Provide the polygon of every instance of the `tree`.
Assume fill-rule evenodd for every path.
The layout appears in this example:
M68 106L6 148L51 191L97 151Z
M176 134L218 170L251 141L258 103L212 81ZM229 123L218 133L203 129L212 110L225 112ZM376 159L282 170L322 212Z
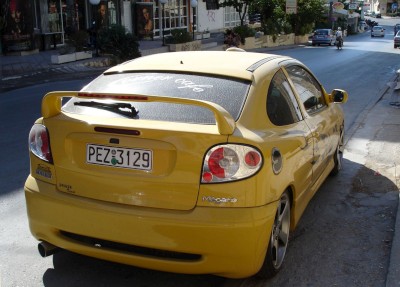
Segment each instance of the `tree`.
M326 4L325 0L297 0L297 14L286 14L286 0L255 0L250 7L250 12L259 13L262 15L262 25L265 33L271 35L275 35L282 32L289 33L294 31L296 35L303 35L312 31L316 22L323 18L326 13L324 4Z
M316 22L321 20L326 12L326 8L323 6L327 3L322 0L297 0L297 13L295 14L288 15L289 20L292 25L294 31L296 35L304 35L311 32Z
M249 6L254 2L257 0L225 0L221 3L219 3L219 6L222 7L232 7L236 10L235 11L239 13L240 20L241 22L241 26L244 26L246 17L248 10Z
M282 32L282 31L290 33L292 31L288 31L288 23L286 17L285 9L286 1L284 0L255 0L250 7L250 11L256 13L260 13L262 16L262 27L264 32L269 35L276 35Z

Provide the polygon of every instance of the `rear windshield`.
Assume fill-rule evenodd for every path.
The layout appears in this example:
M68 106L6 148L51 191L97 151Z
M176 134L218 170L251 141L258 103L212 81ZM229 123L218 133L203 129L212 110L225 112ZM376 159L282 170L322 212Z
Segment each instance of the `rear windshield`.
M317 30L316 32L315 30L315 35L328 35L328 30Z
M209 101L218 104L228 111L235 120L238 119L243 107L251 83L249 81L211 76L201 75L170 73L122 73L120 74L102 75L93 81L81 91L86 92L117 93L131 94L164 96ZM155 102L137 102L131 101L131 103L139 112L135 119L141 119L204 124L215 124L215 118L213 113L208 109L196 106ZM110 117L123 117L121 115L107 111L94 108L74 105L75 102L94 101L99 102L114 103L117 101L73 98L63 106L63 111L74 113L100 115Z

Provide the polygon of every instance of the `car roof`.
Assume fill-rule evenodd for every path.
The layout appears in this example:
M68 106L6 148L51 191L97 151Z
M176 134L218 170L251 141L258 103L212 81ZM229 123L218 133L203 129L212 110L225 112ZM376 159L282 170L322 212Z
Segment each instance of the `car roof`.
M193 51L179 52L159 53L134 59L113 67L104 72L105 75L119 73L135 71L151 71L158 72L162 71L211 74L224 76L228 76L245 79L252 80L253 74L259 67L263 66L263 69L275 70L281 61L288 60L295 60L289 57L271 54L249 52L241 51L243 52L233 51Z

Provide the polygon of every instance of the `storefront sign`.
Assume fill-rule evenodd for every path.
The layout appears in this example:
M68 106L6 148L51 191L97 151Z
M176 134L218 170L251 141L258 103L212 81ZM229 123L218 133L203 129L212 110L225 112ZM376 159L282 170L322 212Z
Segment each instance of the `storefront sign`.
M349 7L348 5L349 10L356 10L358 6L358 4L354 3L349 3Z
M344 9L344 4L340 2L336 2L332 4L332 8L335 10L340 10Z
M286 13L289 14L296 14L297 12L297 0L286 0Z

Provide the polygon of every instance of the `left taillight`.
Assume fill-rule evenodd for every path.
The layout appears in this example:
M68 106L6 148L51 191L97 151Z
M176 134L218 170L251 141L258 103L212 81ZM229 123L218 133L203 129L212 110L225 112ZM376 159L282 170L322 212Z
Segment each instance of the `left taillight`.
M51 152L50 145L49 135L47 130L46 127L40 124L34 124L30 131L29 136L29 148L32 153L39 158L47 162L52 163L53 163L53 160Z
M253 175L258 172L262 165L263 159L261 153L254 147L236 144L225 144L221 145L215 146L208 151L204 159L201 182L204 183L212 183L227 182L244 179Z

